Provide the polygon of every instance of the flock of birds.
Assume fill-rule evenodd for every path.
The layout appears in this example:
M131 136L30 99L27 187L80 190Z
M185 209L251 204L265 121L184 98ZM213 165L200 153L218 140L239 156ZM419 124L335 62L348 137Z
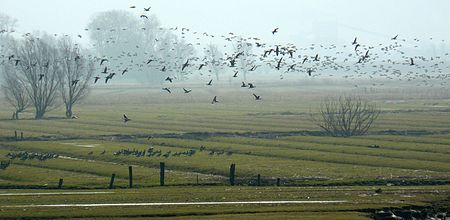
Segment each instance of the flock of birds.
M182 39L192 38L197 40L186 45L191 47L200 46L205 38L218 38L226 42L223 46L225 51L231 43L233 48L215 60L209 60L206 56L206 52L210 52L207 46L203 47L205 56L197 56L190 54L176 58L184 62L173 62L149 53L139 54L132 50L111 56L100 57L90 56L98 62L99 74L93 78L93 83L97 84L101 78L106 84L115 77L117 72L123 75L133 70L140 72L147 72L148 68L168 75L164 80L162 91L172 94L171 84L178 79L172 74L180 72L188 74L199 73L202 77L205 71L209 71L204 85L213 86L212 72L213 66L219 68L224 73L230 73L230 78L234 79L243 74L254 72L258 70L278 72L281 80L289 73L305 73L305 77L330 76L339 75L347 79L354 79L362 77L371 78L383 78L392 80L420 82L416 85L433 86L436 82L442 87L446 87L450 76L448 72L450 66L448 61L449 53L445 51L438 55L428 56L409 53L418 49L421 40L416 38L412 40L401 39L396 35L377 45L368 45L356 37L343 46L332 44L328 46L314 44L304 47L298 47L293 44L281 44L269 45L257 37L249 37L245 38L231 32L225 35L218 36L204 32L200 32L185 28L172 27L167 30L180 34ZM17 66L21 59L14 54L1 56ZM254 83L241 81L239 87L251 89L257 88ZM140 19L149 20L150 6L139 15ZM271 32L275 39L281 30L275 27ZM159 51L175 50L167 43ZM251 91L254 100L261 101L262 97ZM219 97L213 96L211 100L211 104L219 103ZM109 39L106 43L113 45L123 43ZM147 57L142 61L136 62L133 58L138 57ZM125 27L120 30L114 29L105 31L113 32L118 31L128 31ZM127 115L123 114L123 119L125 123L131 120ZM185 94L191 93L192 89L182 88ZM108 66L113 60L117 65L112 67ZM102 27L96 27L94 31L102 31ZM76 85L79 80L74 80L71 85ZM123 62L123 58L128 58L130 62ZM137 6L131 6L130 9L135 10ZM39 77L40 81L44 77L42 73ZM441 44L446 44L446 40L442 40ZM0 30L1 35L7 30ZM23 36L30 36L29 32ZM82 38L81 33L77 37ZM155 42L160 41L156 37ZM130 44L131 49L135 48Z

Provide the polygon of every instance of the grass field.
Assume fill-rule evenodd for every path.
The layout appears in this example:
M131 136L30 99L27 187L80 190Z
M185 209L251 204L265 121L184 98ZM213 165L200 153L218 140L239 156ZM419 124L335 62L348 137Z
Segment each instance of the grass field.
M7 154L21 151L59 154L60 158L43 161L14 159L9 167L0 171L0 218L32 217L41 218L126 218L229 219L299 219L367 219L371 210L390 207L427 206L437 203L447 204L450 193L450 98L422 99L418 96L407 96L401 91L385 89L365 96L373 98L383 112L368 135L348 138L336 138L316 135L319 130L310 120L310 114L316 110L322 97L337 92L336 88L329 88L325 91L306 87L273 88L256 90L264 97L261 102L255 102L246 90L236 91L225 87L217 89L194 88L194 95L166 94L155 88L132 87L102 88L94 89L91 96L74 108L79 119L63 119L63 109L59 108L49 112L46 120L33 120L32 111L22 114L22 120L9 120L12 111L3 100L0 110L0 161L8 161ZM133 206L105 207L59 207L57 213L51 207L18 207L33 204L69 204L145 202L270 201L288 200L344 200L348 202L336 204L186 205L161 207ZM150 147L168 156L126 156L113 154L122 149L146 150ZM10 193L25 193L55 192L62 192L110 192L105 194L65 195L11 195ZM236 164L238 186L230 187L228 182L229 168L232 163ZM159 162L166 163L165 187L159 187ZM133 189L128 189L128 165L133 167ZM107 190L112 173L116 174L115 190ZM221 101L218 105L211 105L209 98L217 93ZM23 132L25 139L14 141L14 131ZM133 120L125 124L121 119L124 112ZM173 155L195 149L193 156ZM63 189L56 190L60 178L64 179ZM257 174L261 175L261 186L256 186ZM281 180L281 187L275 186L277 177ZM341 92L352 92L352 89L341 88ZM374 193L380 187L383 193ZM378 144L380 148L371 147Z

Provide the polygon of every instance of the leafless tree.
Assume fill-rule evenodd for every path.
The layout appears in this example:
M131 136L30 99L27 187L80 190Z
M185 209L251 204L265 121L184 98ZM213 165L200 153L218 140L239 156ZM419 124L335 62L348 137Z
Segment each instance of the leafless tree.
M215 74L217 82L219 79L219 75L221 71L221 64L223 59L223 55L221 51L219 49L217 45L213 44L209 44L205 50L205 54L209 65L208 65L211 72Z
M246 39L242 37L238 37L234 45L233 44L234 48L235 54L241 54L238 59L237 64L238 68L242 74L244 78L245 82L247 79L247 73L249 72L249 68L255 61L254 57L253 56L253 47L251 43L248 43Z
M319 110L320 111L317 118L312 114L311 115L312 121L322 129L326 134L337 137L347 137L360 135L364 135L370 128L375 120L379 117L380 111L375 104L371 104L368 100L365 100L360 97L344 97L342 96L337 99L335 98L326 98L321 104Z
M58 74L59 78L59 88L62 99L65 105L67 118L72 118L73 114L72 109L74 105L88 94L90 82L95 70L93 62L91 61L80 53L80 48L72 42L71 37L64 37L59 39L58 43L59 57L60 74Z
M27 109L30 105L30 101L24 85L22 81L20 81L16 74L14 67L10 64L6 63L8 64L3 65L3 80L1 85L2 91L8 103L15 108L12 119L19 120L19 114Z
M60 71L58 60L58 52L54 44L54 39L48 36L44 36L38 37L29 36L12 45L12 53L16 56L18 61L12 59L11 63L14 63L18 79L22 82L25 88L33 106L35 107L35 118L39 119L43 118L45 114L50 108L55 107L57 95L58 81L58 75Z

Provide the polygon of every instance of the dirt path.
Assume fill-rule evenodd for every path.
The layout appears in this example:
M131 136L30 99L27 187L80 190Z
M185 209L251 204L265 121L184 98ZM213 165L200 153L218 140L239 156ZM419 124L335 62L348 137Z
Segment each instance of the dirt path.
M264 204L315 204L338 203L348 203L344 200L317 201L318 200L314 201L249 201L227 202L164 202L142 203L103 203L81 204L48 204L16 205L12 205L0 206L2 208L12 208L47 207L101 207L122 206L175 206L198 205L232 205L255 204L259 204L257 205Z

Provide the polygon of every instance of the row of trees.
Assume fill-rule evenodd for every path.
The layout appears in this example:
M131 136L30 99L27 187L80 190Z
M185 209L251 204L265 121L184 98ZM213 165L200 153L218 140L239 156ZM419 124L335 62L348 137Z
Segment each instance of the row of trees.
M8 38L7 49L3 50L9 55L7 61L3 63L1 70L3 78L1 86L7 101L15 108L14 119L19 119L19 114L32 105L35 109L35 118L39 119L43 118L46 112L58 106L60 97L65 106L67 119L73 116L72 109L75 103L85 97L89 90L89 83L94 73L94 67L93 62L80 52L80 48L72 42L71 38L66 36L56 39L48 35L44 35L37 37L31 35L19 40Z

